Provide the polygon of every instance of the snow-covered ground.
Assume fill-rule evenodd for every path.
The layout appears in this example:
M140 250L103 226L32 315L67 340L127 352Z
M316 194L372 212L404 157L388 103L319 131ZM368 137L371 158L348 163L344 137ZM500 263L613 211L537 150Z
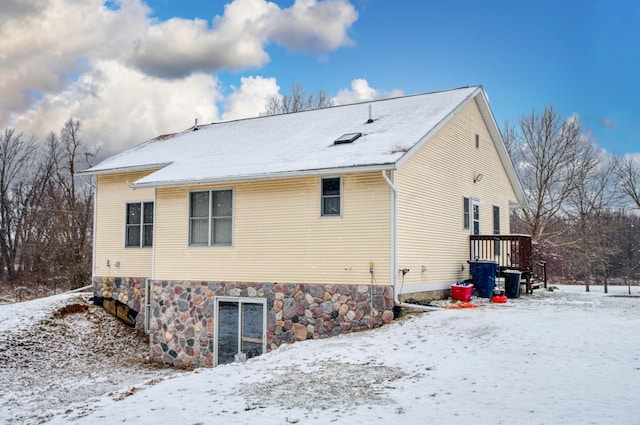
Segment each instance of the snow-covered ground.
M627 287L611 287L609 296L602 295L602 287L592 287L592 293L584 293L584 288L562 286L559 291L543 291L501 304L484 303L475 309L443 309L425 313L410 313L390 325L371 331L285 346L245 363L170 375L167 369L152 369L135 358L125 367L109 372L110 390L97 385L99 375L107 372L89 367L84 378L76 371L88 366L75 357L55 370L61 392L46 398L38 386L51 389L50 375L39 370L48 367L46 357L25 366L7 357L7 343L19 344L19 335L33 335L67 299L61 297L0 307L0 388L0 423L93 424L97 423L174 424L289 424L376 424L380 423L453 424L470 422L484 424L640 424L640 289L632 286L632 296L626 296ZM40 341L56 357L59 341ZM20 371L25 368L46 378L38 383ZM79 330L84 312L74 319L70 313L65 316ZM109 350L95 347L106 357Z

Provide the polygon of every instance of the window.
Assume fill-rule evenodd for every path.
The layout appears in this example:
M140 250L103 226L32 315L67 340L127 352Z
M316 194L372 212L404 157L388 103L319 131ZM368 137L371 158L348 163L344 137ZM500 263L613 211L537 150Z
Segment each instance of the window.
M480 233L480 206L479 202L473 200L472 205L472 217L473 223L472 234L477 235L481 234Z
M216 343L215 347L216 365L231 363L235 361L243 361L250 358L261 355L266 351L266 299L244 298L216 297Z
M341 179L339 178L323 178L321 181L321 216L341 216Z
M153 202L126 203L126 236L125 247L151 247L153 244L153 232L154 206Z
M464 197L463 200L463 229L468 230L470 227L470 198L468 197Z
M478 134L475 134L475 147L478 148L480 147L480 138Z
M189 245L214 246L230 246L232 243L232 214L233 210L232 199L232 190L217 190L213 191L203 191L190 193L190 204Z

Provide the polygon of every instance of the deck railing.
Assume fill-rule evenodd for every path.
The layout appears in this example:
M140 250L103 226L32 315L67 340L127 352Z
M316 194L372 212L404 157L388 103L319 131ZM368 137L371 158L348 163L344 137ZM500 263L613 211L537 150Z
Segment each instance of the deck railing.
M501 271L508 269L518 270L522 273L522 277L526 282L528 293L535 287L544 285L545 289L547 285L546 263L534 261L532 247L532 241L530 235L515 234L510 235L470 235L470 260L483 259L496 261Z
M470 259L484 259L496 261L499 265L501 269L515 269L524 272L530 272L533 266L532 259L532 251L531 236L518 234L514 235L470 235Z

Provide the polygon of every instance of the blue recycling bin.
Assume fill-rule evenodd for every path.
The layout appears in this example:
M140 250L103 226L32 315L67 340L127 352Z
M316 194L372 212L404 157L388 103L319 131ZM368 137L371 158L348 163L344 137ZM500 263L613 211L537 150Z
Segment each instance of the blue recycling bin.
M470 265L470 270L473 280L474 289L477 291L477 295L482 298L491 298L494 290L496 276L499 269L499 266L497 262L490 260L477 259L468 261Z

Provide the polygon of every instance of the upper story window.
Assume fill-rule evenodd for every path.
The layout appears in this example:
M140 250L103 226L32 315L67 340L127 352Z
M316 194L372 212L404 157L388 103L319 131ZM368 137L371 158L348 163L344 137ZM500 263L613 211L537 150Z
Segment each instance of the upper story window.
M214 246L228 246L232 245L233 190L213 190L209 191L190 192L189 245Z
M125 247L151 247L153 243L154 209L154 202L136 202L126 204L126 234Z
M480 136L477 134L475 134L475 146L476 148L480 148Z
M470 217L471 201L469 197L464 197L463 200L463 229L467 230L470 229Z
M337 177L333 178L321 178L321 216L341 216L341 178Z

